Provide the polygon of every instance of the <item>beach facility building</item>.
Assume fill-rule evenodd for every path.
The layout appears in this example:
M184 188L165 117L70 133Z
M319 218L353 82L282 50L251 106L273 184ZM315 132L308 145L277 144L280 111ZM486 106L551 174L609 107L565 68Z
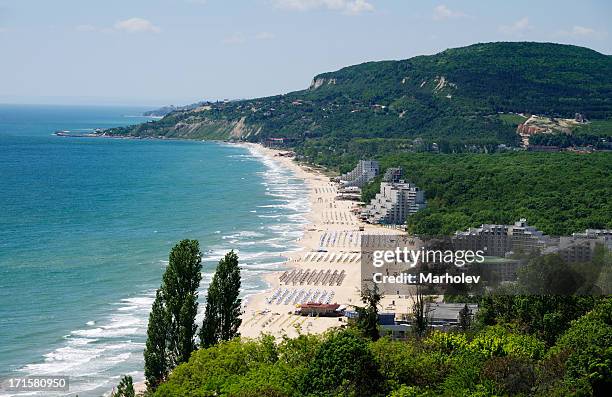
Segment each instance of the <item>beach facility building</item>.
M313 302L307 302L299 305L294 314L305 316L318 317L335 317L342 316L343 314L341 306L338 304L329 304Z

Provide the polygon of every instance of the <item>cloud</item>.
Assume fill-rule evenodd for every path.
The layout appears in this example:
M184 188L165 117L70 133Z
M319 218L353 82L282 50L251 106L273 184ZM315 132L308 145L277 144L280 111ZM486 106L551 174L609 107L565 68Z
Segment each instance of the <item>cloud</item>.
M526 31L532 30L532 25L530 25L528 17L524 17L509 25L502 25L499 27L499 31L505 34L518 36L522 36Z
M152 32L157 33L161 31L161 29L149 21L142 18L136 17L120 21L119 21L114 25L114 29L131 33L146 32Z
M572 35L581 36L585 36L592 35L596 33L594 29L586 27L580 26L574 26L572 29L571 33Z
M357 0L353 1L350 1L346 3L345 10L346 13L355 15L364 12L370 12L374 10L374 6L370 3L365 0Z
M558 37L562 37L569 38L567 37L576 38L589 38L602 39L608 36L606 31L599 31L593 28L576 25L569 30L561 30L554 34Z
M275 38L275 35L269 32L260 32L255 35L255 39L260 40L270 40Z
M95 26L87 24L83 24L82 25L78 25L75 29L80 32L89 32L96 31L97 29Z
M224 44L235 45L243 44L247 41L245 36L241 33L235 33L230 36L226 37L222 40Z
M467 17L467 15L460 11L456 11L452 10L445 5L442 4L435 7L433 11L433 19L437 21Z
M333 11L338 11L347 14L355 15L360 13L374 11L374 6L366 0L271 0L277 8L301 11L306 11L318 9L325 9Z

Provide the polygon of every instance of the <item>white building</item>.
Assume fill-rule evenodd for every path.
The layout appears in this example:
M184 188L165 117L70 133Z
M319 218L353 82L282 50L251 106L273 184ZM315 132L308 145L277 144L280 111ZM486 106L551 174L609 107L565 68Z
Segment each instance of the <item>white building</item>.
M378 175L379 171L379 165L378 161L368 160L360 160L356 167L351 171L340 176L340 183L342 187L349 187L354 186L360 188L364 186Z
M382 182L380 191L362 213L362 218L369 223L378 224L400 225L405 223L408 216L415 213L419 210L426 207L424 192L417 187L400 179L398 183L390 182Z

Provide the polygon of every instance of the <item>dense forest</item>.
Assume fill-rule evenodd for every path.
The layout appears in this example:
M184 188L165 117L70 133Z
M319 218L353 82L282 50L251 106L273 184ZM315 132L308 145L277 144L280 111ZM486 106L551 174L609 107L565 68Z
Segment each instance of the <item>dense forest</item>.
M556 146L562 148L586 146L591 146L596 149L603 149L608 147L601 139L598 135L583 133L565 134L567 133L540 133L530 136L529 141L530 145Z
M464 329L446 333L432 330L423 337L412 336L404 341L393 341L385 337L375 341L366 337L356 328L330 331L323 335L302 335L294 339L286 338L277 344L272 336L264 336L257 340L236 339L194 352L189 361L175 368L168 380L157 389L154 396L266 396L273 397L296 396L388 396L395 397L520 395L525 396L604 396L611 386L612 302L611 298L498 296L485 299L481 304L481 314Z
M381 156L381 168L402 166L405 178L425 190L428 207L407 219L411 231L418 234L449 234L485 223L509 224L523 218L546 233L553 235L567 235L589 228L612 228L612 157L607 153L595 153L588 155L569 153L546 153L512 152L513 153L439 155L428 153L416 153ZM363 190L363 200L368 201L379 189L379 178Z

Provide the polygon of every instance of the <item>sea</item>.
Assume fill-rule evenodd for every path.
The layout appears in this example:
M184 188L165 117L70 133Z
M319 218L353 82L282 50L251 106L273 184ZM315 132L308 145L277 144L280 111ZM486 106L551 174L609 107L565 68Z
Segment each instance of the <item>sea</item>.
M123 374L132 375L135 381L143 380L143 354L148 316L155 291L159 287L171 248L182 239L198 239L204 256L199 310L203 310L205 293L218 261L227 251L235 250L240 258L243 297L268 288L262 278L265 273L283 268L283 252L296 249L309 207L303 182L290 171L242 146L222 143L196 141L62 137L52 135L57 129L86 134L96 129L146 122L142 107L9 105L0 105L0 382L24 376L69 376L70 393L32 393L28 395L63 395L96 396L107 395ZM0 396L27 395L0 390Z

